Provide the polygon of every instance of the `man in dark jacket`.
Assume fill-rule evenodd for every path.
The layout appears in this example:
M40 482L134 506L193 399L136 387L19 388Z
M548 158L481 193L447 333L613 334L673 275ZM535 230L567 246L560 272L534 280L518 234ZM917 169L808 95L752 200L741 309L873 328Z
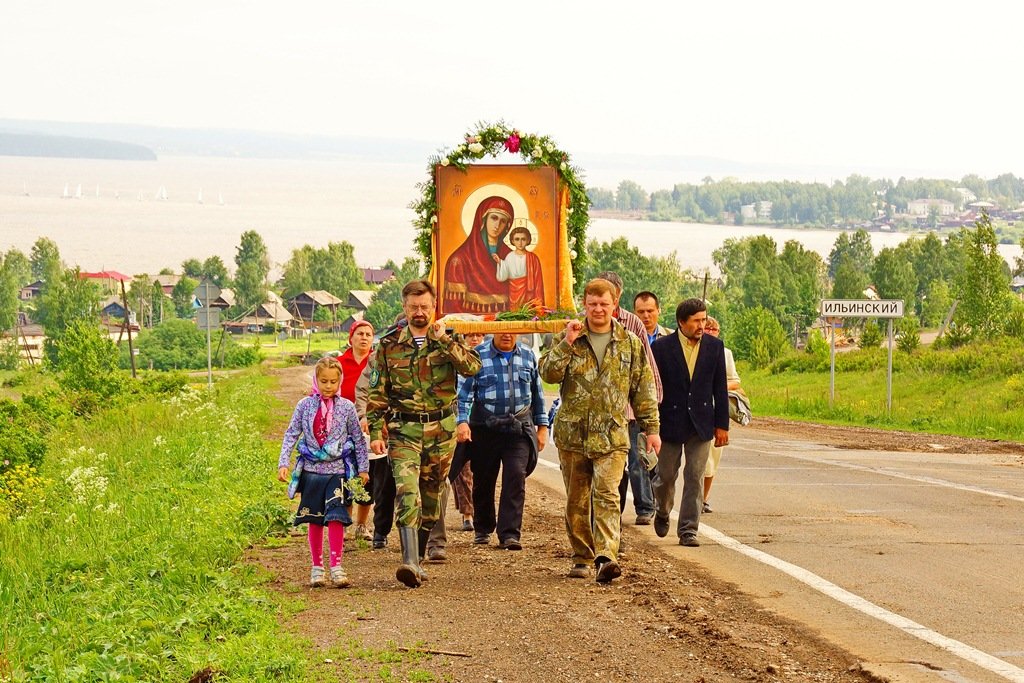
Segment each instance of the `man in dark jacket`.
M711 445L720 447L728 445L729 410L724 348L720 340L704 333L707 316L705 303L699 299L687 299L677 306L677 333L656 340L651 348L663 383L663 397L659 406L662 446L652 483L656 509L654 523L657 536L666 537L669 527L669 517L675 501L675 485L681 463L683 467L683 493L677 528L680 545L693 547L700 546L696 536L703 503L703 476Z

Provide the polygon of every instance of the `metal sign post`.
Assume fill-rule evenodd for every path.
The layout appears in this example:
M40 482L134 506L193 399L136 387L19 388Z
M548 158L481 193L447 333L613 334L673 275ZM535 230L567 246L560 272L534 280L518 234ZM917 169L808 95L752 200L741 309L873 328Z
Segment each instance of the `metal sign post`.
M904 312L904 300L821 300L820 313L829 323L832 332L830 383L830 410L834 402L835 380L835 324L830 318L881 318L888 319L888 354L887 377L887 411L891 413L892 401L893 318L903 318Z
M202 307L196 312L196 320L198 327L206 329L207 359L208 381L208 389L212 389L212 357L211 328L219 325L219 311L210 307L211 302L221 295L221 289L215 285L212 285L208 279L204 279L202 283L192 292L193 297L199 300Z
M829 322L830 330L830 404L829 402L830 411L833 407L835 390L835 342L837 324L833 322Z
M887 376L887 413L891 414L892 404L892 377L893 355L893 345L894 339L892 318L888 318L888 353Z

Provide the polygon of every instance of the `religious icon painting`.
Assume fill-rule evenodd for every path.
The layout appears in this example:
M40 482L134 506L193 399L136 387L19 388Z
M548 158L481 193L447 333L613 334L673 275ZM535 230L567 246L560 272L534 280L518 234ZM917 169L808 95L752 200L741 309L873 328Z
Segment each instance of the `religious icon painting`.
M567 268L569 257L563 245L558 175L554 168L543 166L534 168L524 165L469 165L465 171L449 166L438 166L436 180L438 211L435 251L435 272L438 278L439 314L460 313L487 315L517 310L527 306L557 308L559 269L564 258Z

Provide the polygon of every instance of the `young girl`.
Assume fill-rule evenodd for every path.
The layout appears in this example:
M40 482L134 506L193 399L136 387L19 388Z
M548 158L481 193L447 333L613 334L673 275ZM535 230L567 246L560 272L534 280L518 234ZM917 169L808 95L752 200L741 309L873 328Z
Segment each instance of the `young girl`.
M342 382L339 395L352 402L356 403L356 384L368 363L373 343L374 333L373 325L369 321L361 320L353 323L349 331L349 348L337 358L342 367ZM362 503L356 502L353 509L354 515L354 528L349 531L355 539L369 541L373 538L368 529L367 524L373 503ZM375 473L378 469L372 462L375 458L371 452L371 471L370 481L366 486L367 490L372 490Z
M310 584L314 588L326 585L323 563L323 528L327 526L330 556L330 579L338 588L350 585L341 564L344 547L344 527L353 523L346 507L351 501L351 494L345 485L346 480L357 477L365 484L368 478L368 459L367 450L353 403L338 395L342 377L341 366L335 357L326 357L319 360L314 368L313 393L298 402L288 428L284 435L279 460L278 479L289 482L289 462L292 449L297 447L299 453L289 486L289 498L297 492L301 493L299 508L293 524L308 524L308 539L312 560Z

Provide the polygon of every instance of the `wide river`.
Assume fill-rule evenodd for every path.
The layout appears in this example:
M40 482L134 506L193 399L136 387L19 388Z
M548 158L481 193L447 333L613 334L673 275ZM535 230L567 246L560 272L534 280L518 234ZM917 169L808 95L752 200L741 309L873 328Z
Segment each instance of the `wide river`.
M345 240L353 244L359 265L371 267L413 255L413 213L407 206L419 196L415 185L426 177L425 164L369 164L357 161L306 161L200 158L169 158L151 162L138 162L0 157L0 252L13 247L28 253L37 237L46 236L56 241L66 262L88 270L113 269L130 274L155 273L166 266L177 271L184 260L219 255L231 269L241 233L255 229L266 242L272 263L279 267L297 247ZM654 222L597 218L592 221L588 236L604 242L623 235L644 254L655 255L676 254L681 264L696 271L713 270L712 253L726 238L768 233L780 247L792 238L827 258L838 231ZM903 242L907 234L870 233L875 250ZM1000 245L1000 252L1009 260L1022 252L1017 245Z

